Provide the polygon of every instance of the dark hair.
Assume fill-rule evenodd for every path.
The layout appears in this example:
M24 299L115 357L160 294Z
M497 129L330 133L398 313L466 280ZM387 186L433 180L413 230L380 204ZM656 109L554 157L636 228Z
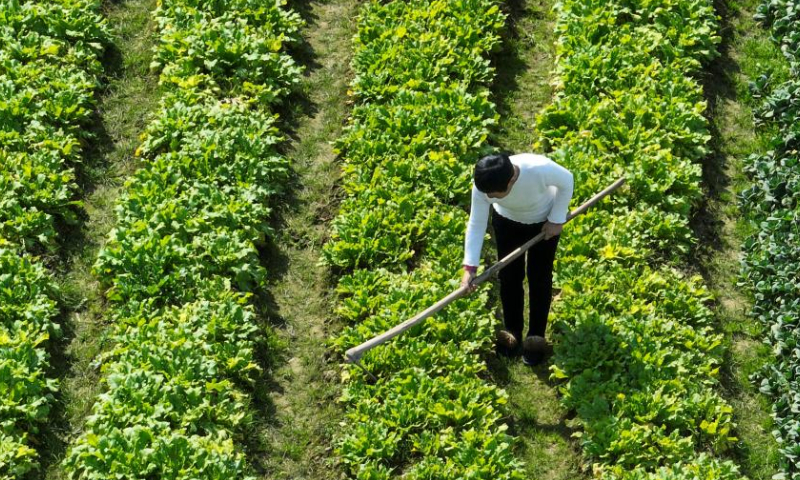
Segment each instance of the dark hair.
M509 183L515 172L514 168L507 153L500 153L496 154L491 154L483 157L476 163L474 171L474 182L477 189L484 193L494 193L506 191Z

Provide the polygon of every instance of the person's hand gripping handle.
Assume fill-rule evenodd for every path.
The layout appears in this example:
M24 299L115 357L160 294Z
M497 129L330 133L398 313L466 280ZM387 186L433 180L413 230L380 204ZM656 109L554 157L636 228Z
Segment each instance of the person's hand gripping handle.
M476 277L477 267L464 265L464 271L461 282L461 287L467 289L467 293L473 293L477 288L477 286L472 284Z
M548 240L552 238L561 234L563 228L563 224L558 224L547 221L543 226L542 230L544 233L544 240Z

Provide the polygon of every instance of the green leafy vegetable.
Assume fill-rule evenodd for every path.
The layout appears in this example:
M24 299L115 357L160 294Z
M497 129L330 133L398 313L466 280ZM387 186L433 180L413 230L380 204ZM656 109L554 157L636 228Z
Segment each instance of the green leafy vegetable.
M462 208L468 200L472 164L483 148L497 114L486 89L495 74L487 56L497 46L505 18L494 1L487 0L369 2L360 13L353 65L356 75L351 91L357 102L348 125L335 146L345 157L343 183L347 195L333 224L332 240L324 247L324 261L344 273L338 283L339 305L336 312L350 324L333 343L344 351L417 313L456 288L453 265L460 264L466 215ZM347 385L342 400L347 407L347 428L339 435L337 451L348 472L357 479L386 479L400 476L416 479L522 479L520 463L513 458L512 442L502 421L506 393L479 377L486 367L477 354L489 344L493 322L485 309L486 289L481 294L465 299L383 348L372 350L363 360L368 369L381 377L373 386L355 369L342 372Z
M103 69L98 59L108 41L107 27L100 15L100 2L95 0L68 0L40 1L0 0L0 480L18 479L39 468L37 452L32 446L37 444L40 423L46 421L58 387L57 382L48 376L50 369L47 343L60 332L55 320L57 309L53 300L55 287L40 263L38 255L56 251L56 219L66 223L75 221L76 190L74 166L80 162L84 143L92 137L85 128L95 105L94 92Z
M772 150L751 155L747 160L747 170L754 184L742 193L742 203L757 233L745 242L742 284L748 287L754 295L753 316L765 325L767 334L766 341L772 348L776 361L753 378L760 383L761 391L773 399L772 413L776 426L774 433L782 454L781 466L785 479L800 480L800 126L800 47L800 3L789 0L773 0L760 5L756 18L772 31L773 40L779 44L790 66L792 78L783 84L773 86L766 75L754 82L752 88L755 98L762 98L762 105L756 112L756 125L771 125L776 133L772 141Z

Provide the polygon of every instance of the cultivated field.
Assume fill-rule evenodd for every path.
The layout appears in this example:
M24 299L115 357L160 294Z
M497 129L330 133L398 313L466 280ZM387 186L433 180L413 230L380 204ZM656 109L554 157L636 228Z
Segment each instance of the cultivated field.
M0 0L0 480L215 479L405 479L800 480L800 25L800 4L793 0L364 0ZM626 186L564 228L556 260L555 293L547 336L554 350L543 366L530 367L494 352L495 331L503 325L496 282L488 282L400 337L365 354L362 369L344 362L343 352L421 311L458 287L475 160L496 150L544 153L575 174L573 208L624 175ZM490 235L482 264L497 260Z

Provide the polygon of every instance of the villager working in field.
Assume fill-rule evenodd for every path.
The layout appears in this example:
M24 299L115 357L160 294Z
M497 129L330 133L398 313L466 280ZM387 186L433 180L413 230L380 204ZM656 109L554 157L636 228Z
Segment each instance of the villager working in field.
M515 352L521 341L524 361L528 366L540 363L544 357L546 344L544 338L552 295L552 270L557 246L573 192L573 176L571 172L543 155L526 153L514 155L495 154L482 157L475 166L470 216L465 241L464 272L461 285L468 287L475 278L490 212L490 205L493 205L492 222L499 260L544 230L545 238L499 272L500 290L505 328L498 333L498 345L508 353ZM523 342L524 281L527 272L529 286L529 329Z

